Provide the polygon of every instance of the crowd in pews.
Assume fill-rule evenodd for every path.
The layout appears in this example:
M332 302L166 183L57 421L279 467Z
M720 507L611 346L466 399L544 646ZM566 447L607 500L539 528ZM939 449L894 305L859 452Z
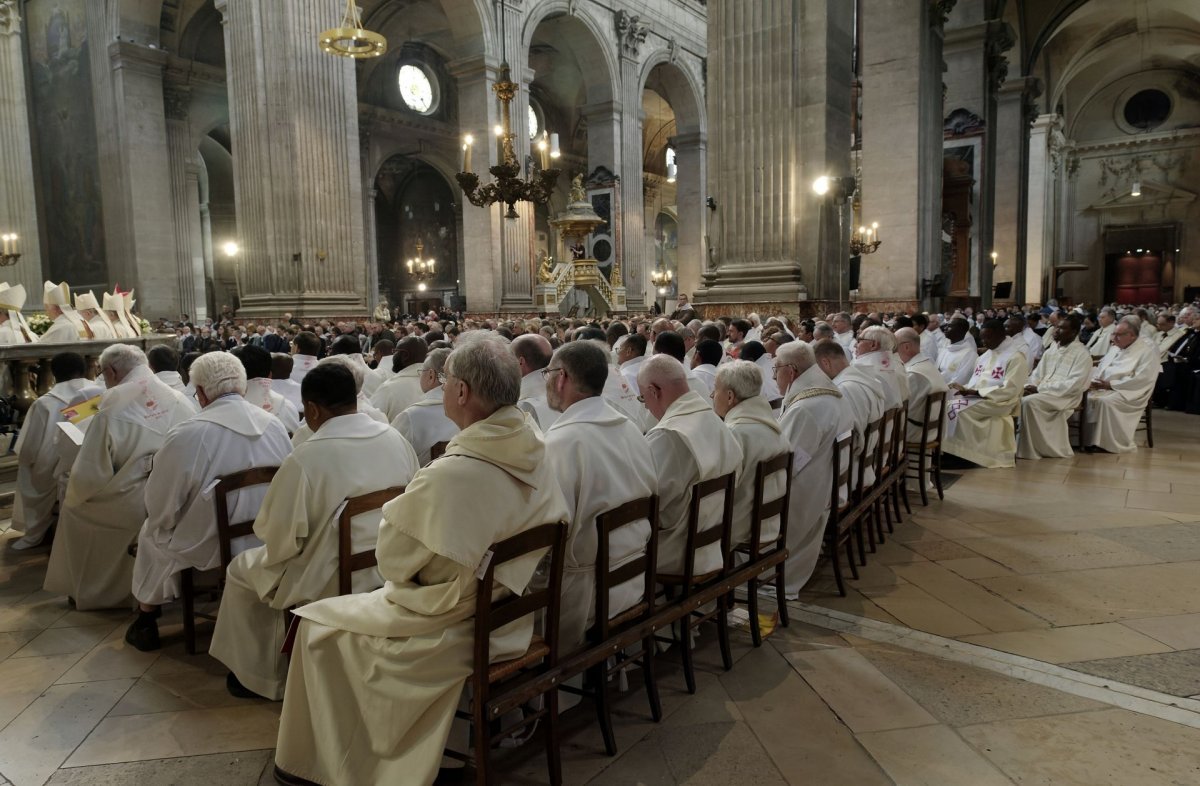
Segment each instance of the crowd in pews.
M182 601L189 649L194 649L193 609L200 592L220 595L210 653L229 668L227 687L236 696L283 700L275 774L282 783L433 782L454 754L486 758L486 730L455 721L485 700L490 685L540 662L544 685L533 702L502 712L554 721L583 692L607 695L607 658L642 640L640 663L655 718L659 713L651 666L656 631L671 629L692 690L691 630L699 619L715 619L729 667L727 619L734 584L746 584L756 642L758 589L778 599L780 617L828 556L841 586L841 549L854 571L900 514L911 462L922 499L944 453L983 467L1009 467L1020 459L1072 456L1070 425L1076 424L1080 449L1131 452L1138 421L1151 400L1187 410L1197 393L1200 317L1195 308L1103 309L1096 315L1051 307L934 314L831 314L821 321L775 316L703 320L686 304L668 318L504 320L433 313L365 324L285 319L273 327L239 322L177 327L177 348L110 345L99 357L100 376L89 380L82 354L67 344L50 362L56 384L31 407L20 436L15 549L52 543L45 586L81 610L137 606L125 640L140 650L159 649L161 607ZM510 604L521 597L549 598L539 619ZM597 700L608 749L615 750L606 700ZM499 621L480 636L478 621L491 610Z

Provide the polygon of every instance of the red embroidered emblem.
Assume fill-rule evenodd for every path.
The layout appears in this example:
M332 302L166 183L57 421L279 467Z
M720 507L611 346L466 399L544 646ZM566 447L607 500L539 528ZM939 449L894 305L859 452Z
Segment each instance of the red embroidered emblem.
M1001 367L997 367L992 370L991 377L997 380L1004 378L1004 369Z

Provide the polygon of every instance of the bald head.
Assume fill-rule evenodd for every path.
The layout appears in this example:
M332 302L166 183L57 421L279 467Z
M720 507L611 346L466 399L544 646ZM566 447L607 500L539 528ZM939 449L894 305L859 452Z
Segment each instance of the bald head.
M832 340L824 339L815 342L812 347L816 362L831 380L836 377L849 366L849 362L841 345Z
M526 333L514 339L509 348L520 364L522 377L547 367L553 354L553 349L548 339L539 333Z
M915 329L906 327L898 329L895 333L895 350L903 362L907 363L920 353L920 337Z
M689 391L686 373L681 363L674 358L667 355L654 355L640 365L637 377L638 386L646 407L656 419L661 419L666 410L678 399Z

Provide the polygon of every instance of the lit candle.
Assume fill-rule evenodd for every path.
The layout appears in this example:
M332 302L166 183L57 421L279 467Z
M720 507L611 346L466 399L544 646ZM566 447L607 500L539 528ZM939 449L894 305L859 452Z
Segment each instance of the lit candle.
M550 156L555 159L559 158L561 154L560 150L559 135L553 132L550 136Z
M11 235L6 233L0 236L3 244L2 249L2 253L7 256L10 252Z
M464 139L463 152L463 171L468 173L472 171L472 155L473 137L470 135L466 135Z
M549 168L548 153L548 144L543 134L543 138L538 141L536 146L540 154L540 161L541 167L544 171Z
M872 233L877 241L879 237L878 230L879 226L878 222L873 222L872 227Z
M435 260L431 259L428 262L428 270L431 275L435 272Z
M410 258L407 262L407 267L409 274L413 274L414 261Z

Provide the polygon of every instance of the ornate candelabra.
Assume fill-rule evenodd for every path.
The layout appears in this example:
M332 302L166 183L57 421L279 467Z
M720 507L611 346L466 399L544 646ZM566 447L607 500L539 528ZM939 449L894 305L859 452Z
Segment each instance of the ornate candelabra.
M857 256L870 254L875 252L881 244L878 232L879 223L875 222L869 227L861 226L853 234L850 243L850 250L852 255Z
M6 233L0 236L0 242L2 242L2 251L0 251L0 265L5 267L17 264L21 257L18 244L19 239L17 234L11 233Z
M418 240L416 244L416 257L407 260L406 265L408 274L418 282L418 291L425 291L427 287L427 282L433 279L436 274L436 261L431 258L427 259L423 257L424 246L422 241Z
M364 29L356 0L347 0L347 6L340 25L322 32L318 40L321 50L329 54L356 59L367 59L381 56L387 52L386 38L380 34Z

